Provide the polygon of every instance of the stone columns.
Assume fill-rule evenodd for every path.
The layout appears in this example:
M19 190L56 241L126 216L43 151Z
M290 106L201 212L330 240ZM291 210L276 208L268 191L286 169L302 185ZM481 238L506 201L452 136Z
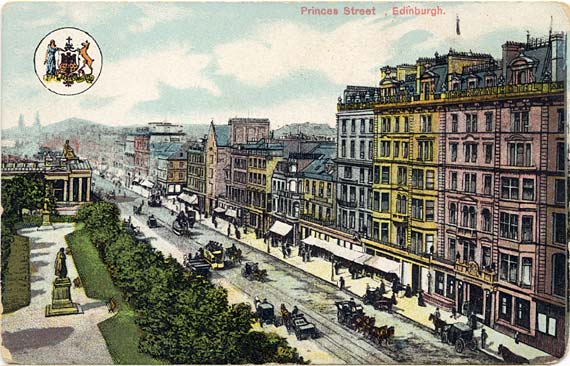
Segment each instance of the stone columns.
M86 197L85 201L90 202L91 198L90 196L91 188L91 177L87 178L87 184Z
M63 201L66 202L68 201L68 181L66 180L64 180L63 198Z
M79 178L78 196L78 201L81 202L83 201L82 193L83 183L84 178L82 177Z
M74 178L72 177L70 177L69 194L69 201L73 202L74 200L73 190L73 186Z

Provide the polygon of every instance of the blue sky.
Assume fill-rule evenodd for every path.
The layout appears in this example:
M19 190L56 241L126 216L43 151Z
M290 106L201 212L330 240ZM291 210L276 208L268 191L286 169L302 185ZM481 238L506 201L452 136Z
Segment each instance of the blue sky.
M450 48L488 52L500 58L500 47L504 40L524 40L528 29L534 37L547 34L551 14L555 30L567 30L568 23L560 4L534 3L341 3L161 3L9 3L2 8L2 128L16 125L19 114L23 113L29 125L38 110L43 123L51 123L73 116L108 124L122 125L166 120L177 123L207 123L212 117L219 124L234 116L269 117L274 128L287 123L310 121L334 124L336 100L346 85L374 85L378 83L378 69L385 64L413 63L417 57L444 53ZM67 26L77 27L91 34L101 49L104 61L101 76L95 85L83 94L65 97L50 93L37 80L33 67L34 50L41 39L54 29ZM393 16L393 6L440 7L445 14L435 16ZM300 14L302 7L336 8L341 14L320 16ZM352 16L342 15L344 6L376 9L376 15ZM455 35L455 18L458 14L461 20L461 37Z

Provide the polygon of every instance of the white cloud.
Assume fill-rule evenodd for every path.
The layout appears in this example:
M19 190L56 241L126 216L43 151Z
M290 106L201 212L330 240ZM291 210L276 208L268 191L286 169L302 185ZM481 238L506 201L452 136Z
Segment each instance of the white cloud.
M129 30L135 33L146 32L150 30L159 23L175 20L177 20L181 17L189 14L189 11L186 7L185 9L173 5L162 3L148 3L136 5L143 11L143 15L134 21L134 23L129 26Z
M327 33L293 21L279 21L262 24L247 38L217 46L214 51L218 62L218 74L234 77L244 83L260 87L303 70L312 70L324 73L331 81L340 84L364 84L371 85L377 83L377 69L393 57L408 56L398 62L415 62L414 50L403 50L397 46L403 35L412 30L425 30L433 35L420 45L422 49L446 51L451 47L460 50L481 51L480 39L484 36L505 29L520 30L522 39L526 28L536 35L546 34L550 21L550 15L554 16L554 27L558 30L567 30L569 21L560 8L561 4L513 3L464 3L454 9L451 3L447 13L441 16L422 16L394 17L387 8L388 15L381 14L350 21ZM455 36L455 25L456 13L461 17L461 37ZM500 44L494 44L491 51L497 55L500 51ZM445 8L447 3L439 5Z

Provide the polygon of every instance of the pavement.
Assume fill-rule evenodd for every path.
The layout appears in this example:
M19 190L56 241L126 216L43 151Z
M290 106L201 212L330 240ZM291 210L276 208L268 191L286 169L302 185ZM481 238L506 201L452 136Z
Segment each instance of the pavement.
M343 277L345 281L344 291L350 295L361 298L366 294L367 286L376 287L380 285L381 279L373 279L369 277L363 277L353 280L347 268L342 268L337 275L331 276L332 272L331 263L319 257L312 257L310 262L303 262L302 258L297 255L298 247L293 247L292 256L284 259L280 247L270 247L268 254L291 265L296 267L311 275L319 278L337 286L339 277ZM500 360L503 358L497 353L500 343L515 353L528 359L532 363L540 363L555 362L557 358L536 348L520 342L517 344L514 339L483 324L479 323L474 335L478 342L478 347L480 351ZM403 296L405 292L401 291L397 306L394 307L395 312L431 330L434 330L433 323L429 320L429 315L435 312L436 307L428 304L424 307L417 306L417 296L407 298ZM241 236L240 241L261 251L268 252L268 246L263 239L256 239L254 232L245 233L240 228ZM219 217L217 230L209 219L203 219L199 222L211 229L226 234L228 223ZM467 324L467 316L460 315L453 319L451 312L440 309L441 318L449 323L459 322ZM484 350L481 347L480 336L483 328L488 335ZM169 209L176 212L180 211L180 205L172 205L172 199L164 205ZM383 281L387 292L386 296L392 296L391 282ZM233 226L230 233L235 237Z
M54 265L56 254L61 247L66 247L64 236L74 230L73 224L53 224L53 230L43 230L39 231L34 228L20 230L19 234L31 239L31 304L10 314L2 314L2 356L6 362L25 364L112 364L113 362L97 324L110 317L105 303L98 300L88 298L83 288L71 288L72 301L81 305L84 313L64 316L45 317L45 306L51 303L52 283L55 278ZM68 277L72 280L78 276L72 254L67 259Z

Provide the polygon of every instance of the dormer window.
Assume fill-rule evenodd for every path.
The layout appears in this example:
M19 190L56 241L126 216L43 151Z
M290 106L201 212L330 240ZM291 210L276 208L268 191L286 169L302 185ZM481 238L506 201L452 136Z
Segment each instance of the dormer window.
M475 89L477 86L477 79L474 77L468 79L467 84L468 89Z
M451 83L451 90L454 91L459 90L460 84L460 82L456 80L453 80Z
M495 83L495 77L493 76L487 76L485 79L485 86L488 87L493 87Z

